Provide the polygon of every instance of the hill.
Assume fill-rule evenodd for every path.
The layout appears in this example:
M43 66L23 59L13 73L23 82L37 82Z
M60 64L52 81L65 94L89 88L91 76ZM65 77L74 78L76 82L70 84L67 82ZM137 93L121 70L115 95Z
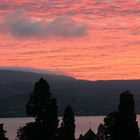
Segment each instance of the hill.
M74 109L76 115L103 115L112 111L116 109L117 109L119 95L122 91L129 90L133 92L135 97L137 113L140 113L140 80L126 80L120 81L122 80L100 81L95 81L78 80L72 77L60 75L52 74L42 74L31 72L27 72L12 70L0 70L0 117L18 117L25 116L25 110L24 108L29 98L29 94L33 91L34 84L38 79L42 77L46 79L49 83L51 88L51 91L56 98L57 98L59 107L59 114L62 115L63 111L66 106L66 105L71 104Z

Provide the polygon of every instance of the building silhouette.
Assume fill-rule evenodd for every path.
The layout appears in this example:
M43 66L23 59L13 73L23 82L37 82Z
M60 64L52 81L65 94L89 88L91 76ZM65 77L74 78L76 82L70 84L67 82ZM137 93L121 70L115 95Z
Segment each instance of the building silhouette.
M79 139L77 140L97 140L97 135L93 132L91 128L84 134L86 135L80 135Z

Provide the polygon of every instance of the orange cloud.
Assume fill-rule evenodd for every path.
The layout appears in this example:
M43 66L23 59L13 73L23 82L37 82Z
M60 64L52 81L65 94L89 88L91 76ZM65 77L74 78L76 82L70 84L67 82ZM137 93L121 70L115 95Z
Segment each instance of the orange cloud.
M64 73L81 79L95 80L120 79L140 79L140 54L139 56L140 48L140 24L140 8L138 0L111 0L113 1L105 0L60 0L38 0L34 1L28 0L10 0L10 3L0 2L0 19L1 21L5 19L5 15L10 15L18 10L26 11L27 15L25 16L15 16L13 22L9 16L2 28L7 27L6 31L0 34L0 67L19 67L34 68ZM87 23L87 27L83 23L83 21ZM17 23L22 19L20 25ZM19 26L17 30L16 24ZM22 37L26 39L21 40ZM88 37L87 34L87 30L88 28ZM25 26L27 22L27 26Z

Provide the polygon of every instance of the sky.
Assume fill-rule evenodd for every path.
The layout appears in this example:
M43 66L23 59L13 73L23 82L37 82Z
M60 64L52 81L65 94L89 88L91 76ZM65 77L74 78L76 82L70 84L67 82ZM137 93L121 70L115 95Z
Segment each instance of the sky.
M0 0L0 68L5 67L29 69L35 69L44 70L56 73L72 76L78 79L94 80L111 80L140 79L140 0L36 0L35 2L32 0Z

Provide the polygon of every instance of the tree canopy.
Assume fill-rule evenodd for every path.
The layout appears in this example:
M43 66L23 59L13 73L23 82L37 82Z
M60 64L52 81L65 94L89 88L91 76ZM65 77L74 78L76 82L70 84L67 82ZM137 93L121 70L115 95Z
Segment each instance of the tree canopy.
M64 140L68 139L66 140L75 140L75 122L74 113L71 107L72 106L67 106L64 112L64 114L62 120L61 127L59 128L58 139Z
M8 140L8 138L6 136L6 132L3 127L3 124L0 124L0 140Z
M140 140L138 124L136 120L135 107L133 96L129 91L127 91L120 94L120 103L118 109L118 111L113 112L107 115L104 120L104 124L101 124L98 129L98 134L99 140Z
M18 137L21 140L32 140L30 139L39 140L39 139L46 140L54 140L57 134L58 123L58 119L57 112L58 114L57 107L57 102L56 100L52 95L50 91L50 87L47 81L42 78L40 80L35 83L35 86L33 92L30 94L30 98L28 104L27 102L26 110L27 114L35 118L35 122L26 124L24 127L19 129L17 138Z

